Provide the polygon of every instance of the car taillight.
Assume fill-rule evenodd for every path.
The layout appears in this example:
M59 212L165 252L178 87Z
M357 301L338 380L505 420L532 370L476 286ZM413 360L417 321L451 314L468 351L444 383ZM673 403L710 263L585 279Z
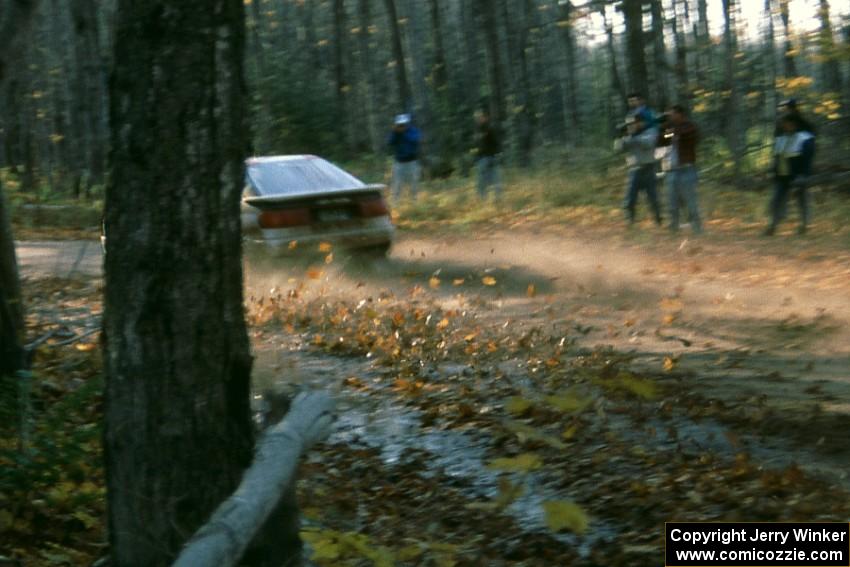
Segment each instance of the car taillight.
M308 225L311 221L310 213L308 209L288 209L269 211L262 211L258 217L258 223L260 227L266 229L283 228Z
M386 202L381 196L377 198L373 198L361 201L358 203L361 217L375 217L388 215L389 211Z

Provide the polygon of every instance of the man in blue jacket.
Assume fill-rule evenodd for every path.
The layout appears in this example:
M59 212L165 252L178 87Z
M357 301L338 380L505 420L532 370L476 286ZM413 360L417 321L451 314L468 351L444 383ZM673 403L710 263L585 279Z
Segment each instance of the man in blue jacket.
M398 202L401 196L402 183L409 183L411 196L415 200L417 196L417 189L420 172L419 159L421 136L419 129L412 125L411 115L407 114L396 115L393 129L388 140L388 145L393 149L394 159L391 188L394 201Z
M798 234L806 234L809 215L809 204L807 188L808 179L811 174L813 157L815 152L815 135L807 129L807 124L799 117L788 113L780 119L781 134L776 139L774 151L774 163L775 181L774 192L770 203L771 221L765 232L768 236L773 235L777 226L785 217L789 195L794 191L800 210L800 223L798 227Z

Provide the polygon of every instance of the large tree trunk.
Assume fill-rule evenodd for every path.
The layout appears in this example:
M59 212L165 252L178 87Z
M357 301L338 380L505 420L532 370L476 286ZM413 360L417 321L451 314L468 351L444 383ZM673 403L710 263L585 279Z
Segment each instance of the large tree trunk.
M725 99L723 118L723 124L726 135L726 141L733 159L736 177L740 174L742 155L744 149L746 126L739 121L740 110L739 93L739 88L734 75L734 64L737 48L733 26L732 11L733 0L722 0L724 20L724 89L730 93Z
M564 52L566 76L566 83L564 87L566 104L565 115L569 117L569 129L571 133L570 138L574 140L582 139L578 134L580 130L580 113L577 88L578 78L576 66L576 42L573 27L574 23L573 6L570 0L559 2L561 9L559 16L558 26L561 31Z
M399 110L404 111L411 110L413 105L412 95L407 75L407 70L404 52L401 32L398 20L398 15L395 0L385 0L392 40L392 45L393 57L395 65L398 95Z
M784 71L786 78L798 77L798 73L795 60L790 25L790 19L789 6L790 0L779 0L780 8L780 15L783 25L784 37L785 41L784 48Z
M622 6L626 27L626 44L629 62L628 67L629 90L638 92L645 97L649 97L648 80L643 25L643 13L642 0L624 0Z
M347 54L346 38L347 30L345 23L346 16L344 0L334 0L333 5L334 39L334 68L336 99L337 125L339 138L345 148L349 151L353 145L352 118L349 111L349 98L350 88L347 76L345 58Z
M105 264L104 328L106 344L105 446L110 540L113 566L168 566L186 540L233 491L252 456L253 435L249 399L251 359L243 312L239 203L247 144L243 71L244 17L242 0L184 0L163 5L159 0L119 0L110 101L112 168L105 206L109 243ZM297 533L277 533L277 564L297 546Z
M610 67L610 83L611 89L617 97L617 101L614 107L619 108L625 111L626 107L626 98L627 94L623 82L621 78L617 61L616 45L614 39L613 27L603 6L599 11L603 18L603 22L606 33L606 46ZM621 118L619 115L616 120Z
M0 381L6 381L15 371L25 368L24 351L23 347L25 332L20 283L10 219L2 184L0 184ZM36 7L36 0L0 0L0 93L4 92L7 65L19 57L21 46L18 38L25 36Z
M689 102L692 96L689 83L688 62L688 53L687 38L684 27L685 14L687 10L687 0L683 4L684 13L679 11L679 0L674 0L674 17L671 23L673 29L675 40L675 58L676 96L679 102L683 104Z
M88 181L93 184L99 184L103 182L106 155L105 146L105 134L102 127L103 121L100 113L103 112L101 102L104 98L103 62L101 52L97 19L97 10L94 0L72 0L70 4L74 35L74 49L76 65L73 92L75 118L78 122L77 141L79 145L80 157L78 167L88 173Z
M488 58L488 71L490 100L489 104L494 124L501 127L505 117L504 106L504 91L498 31L494 0L478 0L478 4L485 41L485 46Z
M370 29L372 25L372 20L370 0L359 0L358 7L358 39L360 60L362 93L365 104L366 120L369 145L372 152L377 152L380 146L376 112L376 88L378 84L374 66L374 60L372 50L372 43L370 39Z
M820 0L819 5L819 14L821 22L819 34L820 44L820 54L823 62L821 70L824 84L827 90L833 93L839 93L843 91L842 79L839 61L836 51L832 27L830 20L830 6L828 0Z
M664 19L663 6L661 0L651 0L653 60L653 76L655 79L655 96L656 102L661 109L666 109L669 103L669 76L665 42L664 37Z

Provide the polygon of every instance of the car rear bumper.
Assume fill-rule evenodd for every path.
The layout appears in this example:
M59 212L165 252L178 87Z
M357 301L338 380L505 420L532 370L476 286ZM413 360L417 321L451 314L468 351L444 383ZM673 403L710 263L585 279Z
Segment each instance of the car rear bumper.
M247 239L250 243L262 245L271 253L285 253L298 250L317 251L320 243L329 243L335 246L345 248L359 248L386 245L392 242L396 230L388 217L367 220L356 226L287 228L283 229L263 229L260 234L251 235Z

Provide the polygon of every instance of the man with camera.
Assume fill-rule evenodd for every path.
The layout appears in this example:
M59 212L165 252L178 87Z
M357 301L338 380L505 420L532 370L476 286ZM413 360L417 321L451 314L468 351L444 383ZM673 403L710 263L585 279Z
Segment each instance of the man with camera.
M624 125L625 135L616 141L615 148L627 151L627 162L629 169L627 188L624 204L624 208L629 225L633 225L635 221L635 212L638 196L641 191L645 191L652 209L656 224L660 226L662 222L660 207L656 190L656 167L655 150L658 138L658 130L655 126L654 119L644 112L636 112L628 117Z
M702 224L698 206L697 191L696 147L698 142L698 131L696 126L688 117L686 109L681 105L673 105L662 121L662 137L658 145L670 147L670 170L667 175L668 191L668 205L671 219L670 224L671 231L676 232L679 228L679 210L682 203L686 206L693 231L697 234L702 233Z

